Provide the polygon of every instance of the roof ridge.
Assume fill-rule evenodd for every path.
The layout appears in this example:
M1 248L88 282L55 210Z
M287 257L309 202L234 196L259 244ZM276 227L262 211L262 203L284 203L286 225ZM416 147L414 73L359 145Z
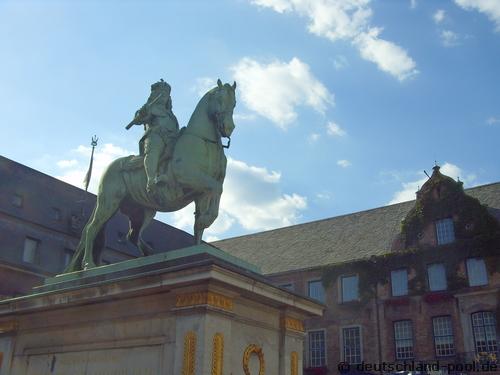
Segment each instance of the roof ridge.
M357 214L369 212L384 209L390 207L405 205L415 201L415 199L406 201L390 204L385 205L364 210L362 210L321 219L291 225L253 233L232 237L212 242L215 243L219 243L227 240L231 240L263 234L267 234L273 232L312 224L316 224L322 222L340 218ZM469 191L494 185L500 185L500 181L476 186L464 189L466 192Z

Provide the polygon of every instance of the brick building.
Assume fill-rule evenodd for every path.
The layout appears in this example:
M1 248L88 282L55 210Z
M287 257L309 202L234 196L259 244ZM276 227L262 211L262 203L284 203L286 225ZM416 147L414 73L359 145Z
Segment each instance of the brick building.
M39 285L44 277L60 273L69 262L78 243L83 226L87 221L95 204L95 195L51 177L35 170L0 156L0 298L4 298L24 294L34 286ZM100 261L104 264L134 258L140 254L137 248L125 239L128 228L128 219L118 212L108 224L106 230L106 246ZM164 251L193 245L194 240L191 235L158 221L154 220L145 233L145 238L153 248Z
M417 194L416 200L294 226L218 241L214 245L261 268L262 272L280 286L321 301L326 305L324 316L305 322L307 337L304 365L309 373L337 373L338 362L362 363L400 362L406 360L429 361L439 360L443 363L469 363L473 360L491 361L498 352L500 281L500 182L464 190L461 183L442 175L436 167L432 176ZM25 293L41 282L43 277L61 272L69 260L78 242L83 225L87 221L95 202L94 195L0 156L0 297L13 296ZM103 264L129 259L139 255L138 250L124 239L129 226L126 218L118 213L108 224L106 230L106 247L102 260ZM155 220L144 235L151 246L163 252L192 245L193 236Z
M498 352L497 336L500 306L500 182L464 190L462 184L440 173L436 166L431 177L418 192L416 201L402 203L332 218L215 242L217 247L257 265L278 285L324 302L327 307L323 317L306 321L307 341L304 363L308 373L338 373L337 364L344 361L352 364L415 361L421 361L460 365L478 360L482 363L494 363Z

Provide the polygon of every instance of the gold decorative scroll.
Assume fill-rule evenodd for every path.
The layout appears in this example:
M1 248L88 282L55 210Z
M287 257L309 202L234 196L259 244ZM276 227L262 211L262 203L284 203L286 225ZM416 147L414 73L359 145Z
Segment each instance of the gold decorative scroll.
M250 373L249 366L250 356L253 354L257 355L259 360L259 370L258 375L265 375L265 365L264 356L263 352L261 348L254 344L250 344L246 349L243 356L243 368L245 375L253 375Z
M195 366L196 344L196 334L192 331L190 331L185 334L184 340L184 344L183 363L182 375L195 375Z
M303 322L300 320L293 318L289 317L285 317L284 319L283 317L283 326L287 329L296 331L303 332L305 331Z
M202 305L208 305L229 311L233 311L233 300L230 298L220 294L212 292L195 292L185 294L177 295L176 300L176 307L186 307Z
M290 374L293 375L298 375L298 354L296 351L292 351L291 354L290 361L291 359L290 367Z
M5 322L0 322L0 334L16 331L18 327L18 325L16 321L3 321Z
M212 370L211 375L223 375L223 361L224 341L222 333L216 333L213 338L212 361Z

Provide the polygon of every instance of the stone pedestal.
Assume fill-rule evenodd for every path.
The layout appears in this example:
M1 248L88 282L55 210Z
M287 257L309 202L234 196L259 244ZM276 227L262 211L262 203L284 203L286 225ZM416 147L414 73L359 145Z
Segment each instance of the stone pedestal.
M31 295L0 302L0 374L5 375L50 375L54 374L83 375L223 375L302 375L303 341L303 319L322 314L323 305L273 286L253 267L206 244L193 247L56 277L48 280Z

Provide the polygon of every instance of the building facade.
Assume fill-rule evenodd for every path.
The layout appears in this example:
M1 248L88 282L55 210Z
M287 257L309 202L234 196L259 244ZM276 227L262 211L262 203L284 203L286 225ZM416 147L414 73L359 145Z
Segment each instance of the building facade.
M41 284L44 278L61 272L69 262L79 241L83 227L92 212L96 197L92 194L18 163L0 156L0 299L25 294L34 286ZM102 255L101 265L134 258L140 255L138 249L125 239L128 228L128 219L118 212L110 221L106 228L106 245ZM191 235L158 221L154 220L146 232L144 237L151 247L159 251L167 251L192 245L194 241Z
M417 194L417 200L325 220L215 242L215 246L259 265L276 284L300 294L319 300L326 305L324 316L306 321L307 341L304 361L306 374L338 374L338 365L346 361L352 367L369 372L384 366L389 373L398 364L439 364L457 372L470 372L471 365L482 365L491 369L497 364L500 309L500 183L482 186L464 191L462 184L440 173L436 166L432 175Z
M363 366L370 373L369 366L417 361L434 362L456 366L474 363L497 363L500 313L500 182L464 190L462 184L443 175L436 166L431 177L417 194L416 200L322 220L219 241L212 245L257 266L277 285L326 304L323 317L306 320L306 349L302 358L306 374L337 374L339 363ZM42 283L42 278L62 272L71 257L95 203L94 195L0 156L0 298L17 296ZM118 212L106 227L106 246L101 262L105 264L137 257L140 252L127 241L128 221ZM146 241L158 251L167 251L193 245L193 236L155 220L145 234Z

